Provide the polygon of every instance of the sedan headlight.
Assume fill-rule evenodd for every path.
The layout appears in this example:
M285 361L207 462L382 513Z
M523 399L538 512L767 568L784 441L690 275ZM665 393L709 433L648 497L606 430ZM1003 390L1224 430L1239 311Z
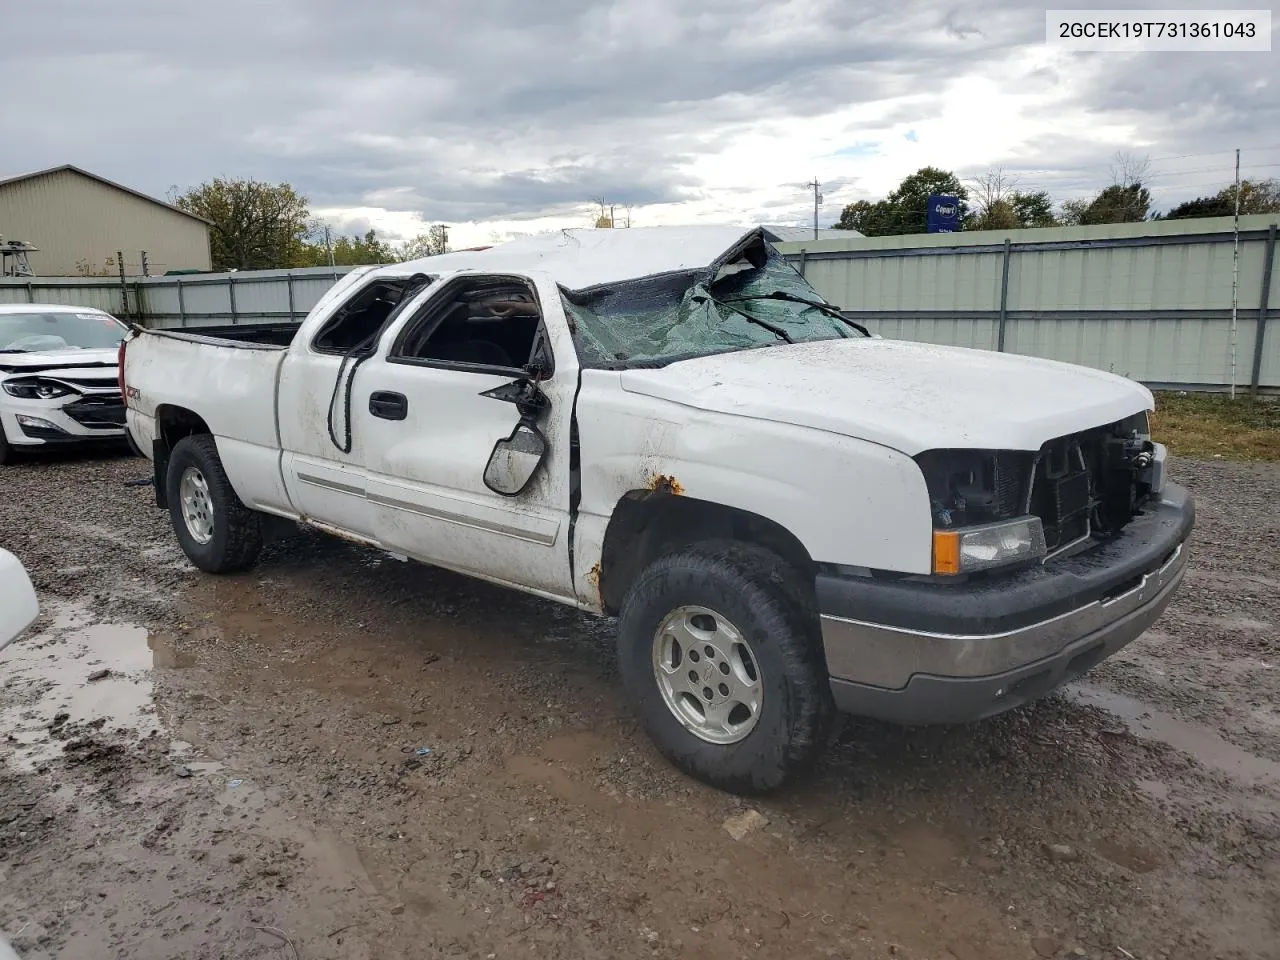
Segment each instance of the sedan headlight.
M933 573L941 575L959 575L1038 559L1046 556L1046 543L1041 521L1038 517L1028 516L1009 521L949 529L936 529L933 533Z
M75 390L57 381L41 378L25 378L6 381L1 385L5 392L15 397L23 399L38 399L43 400L54 399L72 394Z

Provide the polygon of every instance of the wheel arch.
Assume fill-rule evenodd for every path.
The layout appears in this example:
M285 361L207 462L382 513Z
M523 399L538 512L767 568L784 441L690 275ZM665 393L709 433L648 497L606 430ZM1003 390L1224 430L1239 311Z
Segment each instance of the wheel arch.
M179 441L187 436L212 433L205 419L191 409L173 404L161 404L155 409L156 436L153 442L153 454L154 484L157 507L168 508L167 485L166 480L170 454Z
M776 521L744 509L686 496L671 484L658 484L656 488L628 490L616 503L604 533L600 562L595 572L601 605L605 613L616 616L632 583L649 564L663 556L704 540L726 540L749 543L768 550L793 567L804 584L811 590L817 566L800 539Z

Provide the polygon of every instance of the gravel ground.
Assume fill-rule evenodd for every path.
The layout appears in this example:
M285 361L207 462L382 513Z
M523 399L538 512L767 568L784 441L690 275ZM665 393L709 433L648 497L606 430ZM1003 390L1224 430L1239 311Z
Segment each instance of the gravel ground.
M1201 519L1187 584L1157 627L1075 687L1035 705L972 727L912 731L852 720L816 775L791 791L749 804L683 778L659 758L619 702L609 622L313 534L278 541L251 573L219 579L198 574L183 559L149 488L126 485L148 473L144 461L108 457L31 462L3 470L0 541L31 568L45 609L35 632L0 656L0 929L27 960L51 958L772 957L910 958L914 960L1280 958L1280 596L1276 558L1280 465L1176 462L1173 473L1197 495Z

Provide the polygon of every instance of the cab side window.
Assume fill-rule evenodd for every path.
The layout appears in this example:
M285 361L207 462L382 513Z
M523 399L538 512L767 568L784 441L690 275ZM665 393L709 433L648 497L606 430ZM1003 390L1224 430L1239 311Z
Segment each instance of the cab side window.
M542 316L537 296L530 284L518 278L488 277L469 277L459 280L438 295L408 324L388 355L388 361L440 366L496 368L506 371L523 371L534 356L542 327Z

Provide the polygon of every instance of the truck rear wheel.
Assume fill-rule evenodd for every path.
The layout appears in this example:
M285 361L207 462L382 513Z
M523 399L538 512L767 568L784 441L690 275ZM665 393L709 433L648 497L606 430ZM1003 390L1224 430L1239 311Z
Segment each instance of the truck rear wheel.
M231 486L219 458L214 438L206 433L182 438L171 452L166 477L166 491L173 527L184 552L197 568L210 573L227 573L248 569L256 560L262 545L260 516L242 503Z
M663 754L684 772L713 786L736 793L760 793L781 787L807 770L825 745L834 714L817 618L794 573L780 557L752 545L730 542L698 544L650 564L631 587L620 611L619 650L621 676L647 732Z

